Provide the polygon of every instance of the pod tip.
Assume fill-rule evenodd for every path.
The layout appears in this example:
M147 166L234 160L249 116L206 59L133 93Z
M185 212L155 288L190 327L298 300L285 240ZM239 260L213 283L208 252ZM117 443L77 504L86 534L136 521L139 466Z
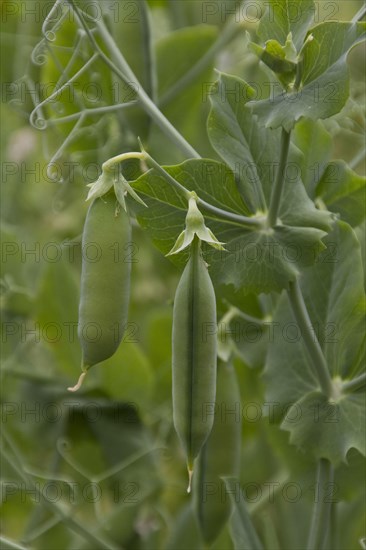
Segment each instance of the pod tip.
M188 483L187 492L188 494L191 493L192 484L193 470L188 467Z
M71 392L75 392L78 391L82 384L85 377L87 373L85 372L83 372L79 377L78 381L76 385L72 387L68 387L67 390Z

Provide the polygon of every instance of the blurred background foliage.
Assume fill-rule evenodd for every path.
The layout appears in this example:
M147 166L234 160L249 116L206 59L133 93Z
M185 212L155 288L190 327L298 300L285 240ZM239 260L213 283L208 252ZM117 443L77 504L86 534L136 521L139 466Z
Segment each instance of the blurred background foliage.
M171 384L171 336L172 300L180 272L152 246L148 236L135 224L133 236L135 252L129 329L118 352L106 364L93 369L80 392L72 396L65 390L79 375L80 351L76 331L80 270L80 240L87 207L85 184L95 181L100 163L115 154L138 148L136 137L140 136L158 162L174 164L184 157L140 109L89 118L57 159L58 173L52 174L46 169L49 160L71 130L71 123L50 128L44 133L28 124L36 93L39 100L48 96L41 85L57 79L49 52L37 49L32 63L32 52L41 38L41 26L52 2L4 0L1 4L2 19L1 40L2 101L1 105L2 207L1 235L3 264L1 278L2 345L1 394L4 441L1 473L2 485L2 516L1 535L31 548L103 548L105 539L117 549L203 548L186 493L186 474L183 456L172 423ZM205 85L216 80L214 68L237 75L250 82L265 83L270 75L245 48L245 28L255 40L253 19L243 24L193 82L169 97L168 91L223 34L226 21L220 1L217 10L203 21L205 1L108 2L99 3L112 34L148 93L157 100L166 116L203 156L217 158L207 139L205 123L210 104L202 94ZM288 444L288 435L263 416L254 421L244 416L242 435L241 481L243 486L252 483L261 488L261 497L248 491L255 524L266 538L276 524L281 549L303 549L314 495L314 464ZM325 123L334 136L334 158L350 160L363 143L364 49L358 46L349 56L352 83L351 98L341 115ZM338 535L337 549L356 549L364 527L363 495L358 491L364 479L364 461L356 451L349 454L349 466L341 466L336 473L338 513L345 527ZM260 374L265 350L263 342L251 354L239 352L236 364L242 403L263 403L263 386ZM103 94L100 105L118 102L122 93L133 94L133 90L122 90L104 65L98 64L82 78L100 83ZM334 19L350 20L363 2L349 0L318 4L319 20L331 15L329 10L335 8ZM76 28L74 23L66 23L58 32L53 46L61 51L63 64L69 62ZM68 115L97 104L79 104L80 96L71 103L63 95L57 103L44 109L46 118ZM294 503L281 492L282 484L290 482L301 488L301 497ZM230 297L255 316L258 310L257 298ZM213 547L221 550L233 548L226 528ZM280 487L272 502L268 497L269 481ZM132 162L127 170L133 177L140 168ZM361 174L365 168L362 157L354 168ZM152 44L152 57L146 61L147 42ZM82 52L86 61L92 54L87 44ZM137 7L143 15L135 20L133 10ZM225 1L227 11L239 4ZM226 311L220 301L219 312Z

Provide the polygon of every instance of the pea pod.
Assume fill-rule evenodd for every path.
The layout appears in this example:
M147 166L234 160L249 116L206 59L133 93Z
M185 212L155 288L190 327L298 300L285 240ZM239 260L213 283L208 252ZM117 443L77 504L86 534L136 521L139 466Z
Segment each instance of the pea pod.
M206 407L215 402L216 384L217 343L215 331L211 329L216 326L216 303L214 289L205 263L201 255L199 238L195 237L192 243L190 257L179 282L175 297L173 315L172 357L173 379L173 411L174 425L186 454L188 470L191 479L193 468L193 462L209 434L213 424L212 416L206 417L205 412Z
M82 238L82 249L83 253L81 283L81 294L79 306L78 336L82 347L82 374L77 385L69 390L74 392L78 389L88 369L94 365L105 360L114 354L120 344L127 321L129 298L131 263L125 260L126 246L131 241L131 226L129 217L123 209L116 210L117 202L114 192L110 192L102 197L95 199L88 210Z
M202 449L197 462L194 480L194 506L199 525L204 541L209 545L213 543L226 523L231 511L230 497L226 493L225 484L220 476L233 476L238 477L240 464L241 418L240 396L235 371L233 365L219 360L217 374L217 389L214 422L212 430Z

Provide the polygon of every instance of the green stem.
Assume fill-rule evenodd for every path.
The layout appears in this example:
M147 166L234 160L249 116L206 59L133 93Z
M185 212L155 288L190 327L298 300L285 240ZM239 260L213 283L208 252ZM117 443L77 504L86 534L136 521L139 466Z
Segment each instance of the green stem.
M366 387L366 373L362 373L362 374L352 380L345 382L342 386L342 391L347 393L351 393L364 388Z
M304 344L308 352L318 378L322 392L329 398L332 394L332 383L325 358L314 330L306 307L302 293L298 280L291 282L289 287L288 294L292 310L301 332Z
M366 8L364 4L355 15L352 20L353 23L356 23L360 21L365 17L366 13Z
M329 546L332 550L336 550L338 547L338 540L339 536L338 527L338 511L337 502L331 502L330 518L329 539Z
M141 152L126 152L128 153L123 153L113 157L109 159L105 162L103 163L102 168L103 171L112 171L114 168L116 164L123 162L130 159L145 160L145 153Z
M214 206L198 197L197 201L197 205L203 208L214 215L234 223L237 224L243 225L251 229L262 229L264 225L264 218L252 218L224 210ZM163 176L165 180L181 193L185 198L190 199L190 192L153 159L145 150L144 152L146 161L158 172Z
M149 114L154 121L166 135L170 137L181 150L189 157L200 158L199 154L185 139L162 113L145 91L123 56L117 45L102 20L95 21L105 44L118 66L112 62L99 46L86 23L82 14L74 0L68 0L78 17L93 47L98 53L100 57L115 74L126 84L130 83L134 83L134 89L141 103L142 108Z
M179 79L175 82L159 100L158 103L160 107L164 106L170 102L200 76L208 67L217 54L243 30L242 26L232 19L220 33L217 40L213 44L199 60Z
M267 222L269 227L272 227L276 225L279 210L285 179L285 172L289 150L291 132L288 132L284 129L282 129L281 141L281 145L280 160L277 172L275 181L273 186L269 209L268 214Z
M312 520L307 546L307 550L324 550L324 544L329 528L331 503L328 497L329 491L327 491L330 482L332 483L334 475L334 470L330 462L326 459L320 459L318 465L315 497Z
M100 22L100 29L102 36L112 55L130 80L136 85L136 92L141 102L142 107L151 117L164 133L173 140L180 149L189 157L200 158L199 153L192 147L163 114L145 91L135 75L127 63L112 37L102 22Z

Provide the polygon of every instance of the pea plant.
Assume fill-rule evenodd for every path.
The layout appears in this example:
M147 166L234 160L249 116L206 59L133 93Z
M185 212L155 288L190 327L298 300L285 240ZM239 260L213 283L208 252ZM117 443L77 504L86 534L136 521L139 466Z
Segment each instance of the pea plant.
M11 216L5 227L4 328L8 353L2 372L5 390L3 459L12 476L4 488L4 548L117 548L131 549L342 550L366 548L366 533L362 509L365 480L365 178L361 173L364 156L364 65L365 9L360 3L271 0L260 2L203 2L55 0L29 32L36 36L25 72L13 85L11 102L29 118L29 125L42 142L47 164L45 178L64 205L51 219L32 194L27 195L34 212L46 220L35 237L42 240L46 228L62 242L63 259L28 268L38 282L33 292L19 284ZM40 326L77 323L77 337L38 343L22 337L19 327L33 319ZM14 395L48 409L50 403L63 414L24 430L23 413ZM20 535L9 518L21 501L25 511ZM71 248L77 256L76 265L64 256ZM44 429L44 453L31 442L41 440ZM23 491L33 493L33 503L23 498Z

